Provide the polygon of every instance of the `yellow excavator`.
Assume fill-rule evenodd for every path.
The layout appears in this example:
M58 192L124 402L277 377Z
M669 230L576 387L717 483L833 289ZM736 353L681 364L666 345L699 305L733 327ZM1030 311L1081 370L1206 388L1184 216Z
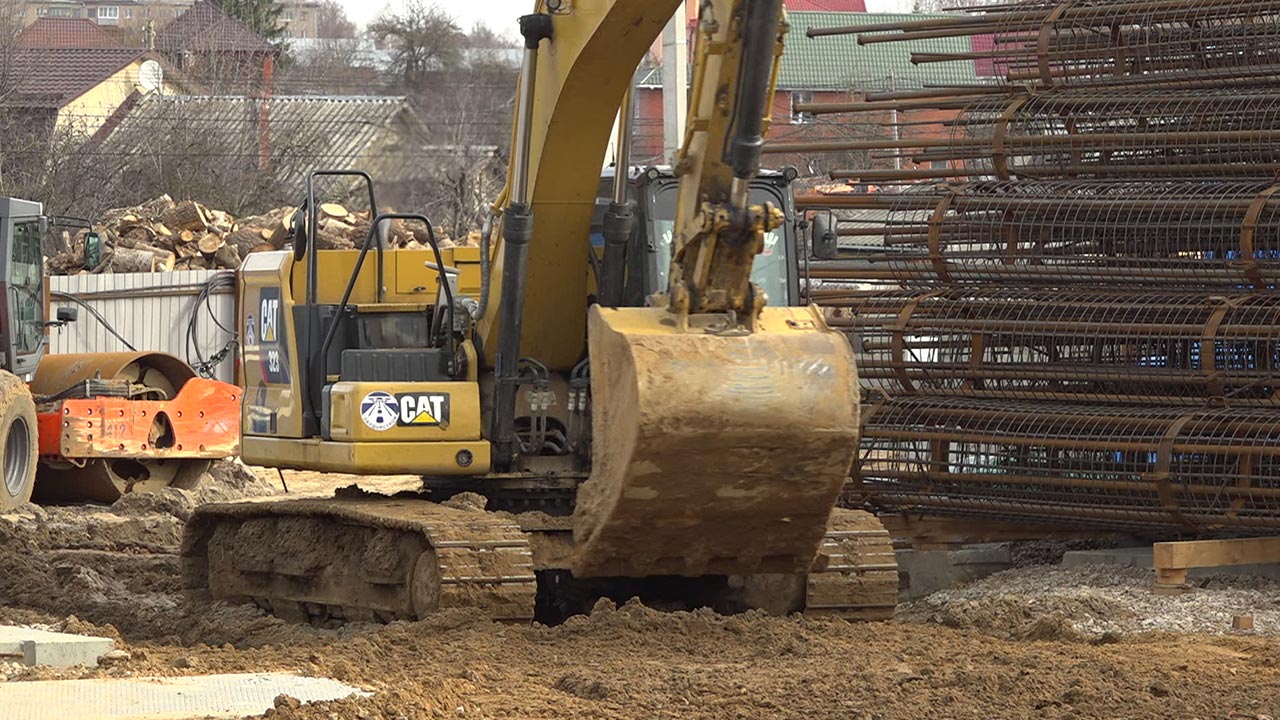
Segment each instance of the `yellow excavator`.
M519 22L525 47L508 180L481 249L440 250L427 217L382 213L358 251L316 251L317 185L330 176L358 175L376 208L372 180L361 173L318 171L295 218L293 251L253 254L242 267L243 458L253 465L365 474L421 474L422 492L389 498L350 489L331 499L210 505L200 508L188 525L183 549L187 588L219 600L254 603L282 617L317 623L417 618L445 607L479 607L498 619L551 621L588 608L600 596L641 599L659 606L840 614L852 618L887 618L896 604L897 576L890 539L874 516L835 508L858 446L859 393L852 351L814 307L794 307L797 247L785 185L795 175L760 174L760 159L786 28L782 0L703 0L699 17L688 130L674 169L633 173L619 160L609 202L597 203L602 159L634 70L677 7L676 0L543 0ZM414 223L428 240L428 250L386 249L380 233L391 223Z

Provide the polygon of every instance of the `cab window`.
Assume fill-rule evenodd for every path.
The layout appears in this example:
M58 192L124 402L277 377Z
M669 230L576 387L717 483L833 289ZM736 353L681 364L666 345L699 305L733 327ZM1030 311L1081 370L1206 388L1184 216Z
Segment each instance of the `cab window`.
M18 354L29 354L39 350L43 339L44 303L42 283L42 257L41 234L39 221L14 223L12 270L9 285L16 326L13 331L14 351Z
M789 251L783 228L779 227L765 235L763 251L755 258L751 279L765 291L770 305L775 306L784 306L788 304L789 271ZM653 225L653 237L657 239L656 248L656 287L664 291L667 287L674 237L674 220L679 187L672 185L658 189L656 194L651 221ZM779 204L779 198L765 189L753 189L749 202L753 204Z

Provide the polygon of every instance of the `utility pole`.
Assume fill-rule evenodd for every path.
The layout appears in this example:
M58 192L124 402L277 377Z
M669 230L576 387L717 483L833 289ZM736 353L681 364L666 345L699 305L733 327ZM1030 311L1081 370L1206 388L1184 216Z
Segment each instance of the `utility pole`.
M686 2L680 2L678 9L663 32L663 110L664 157L667 163L674 165L676 155L683 142L687 117L688 95L688 51Z

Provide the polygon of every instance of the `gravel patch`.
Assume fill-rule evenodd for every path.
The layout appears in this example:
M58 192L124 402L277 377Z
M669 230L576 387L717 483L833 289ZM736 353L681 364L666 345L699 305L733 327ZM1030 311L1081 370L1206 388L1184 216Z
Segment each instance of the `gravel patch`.
M1092 565L1069 569L1052 566L1029 567L1002 572L958 589L945 590L906 605L899 609L899 619L980 630L1001 637L1019 639L1064 639L1072 635L1093 639L1155 631L1220 635L1239 633L1231 628L1233 615L1254 615L1256 635L1280 635L1280 582L1242 576L1213 576L1199 581L1197 589L1183 595L1158 595L1153 592L1153 573L1147 569L1106 565Z

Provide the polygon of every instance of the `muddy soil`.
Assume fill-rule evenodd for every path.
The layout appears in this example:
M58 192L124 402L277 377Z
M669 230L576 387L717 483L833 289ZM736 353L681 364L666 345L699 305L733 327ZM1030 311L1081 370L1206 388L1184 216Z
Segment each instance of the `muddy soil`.
M840 621L658 612L630 604L616 609L608 605L556 628L494 624L465 612L446 613L423 622L365 630L343 637L311 629L260 648L182 647L144 643L127 646L132 657L107 668L73 674L86 677L184 674L276 670L332 677L375 691L374 697L297 707L283 697L269 716L282 719L349 720L440 718L768 718L882 720L1028 718L1258 718L1275 715L1280 706L1280 677L1275 642L1264 638L1152 635L1112 638L1104 642L1002 640L982 633L914 623L853 624ZM29 671L14 680L62 675Z
M1256 718L1280 715L1280 639L1255 635L1208 635L1212 627L1190 627L1198 635L1148 631L1161 625L1131 619L1184 617L1160 601L1138 602L1138 580L1110 574L1053 575L1051 569L1027 568L916 604L895 623L852 624L837 620L654 612L637 604L598 604L595 612L555 627L494 624L474 613L451 610L419 623L324 630L285 624L250 608L187 603L178 590L176 549L182 522L197 502L241 497L282 498L275 472L254 476L222 466L199 490L127 499L110 508L32 508L0 517L0 622L38 624L54 629L116 637L130 656L97 669L50 670L0 666L0 680L190 674L281 670L332 677L375 691L375 697L300 707L283 697L270 717L351 720L441 718L821 718L901 720L923 718ZM291 495L327 494L350 478L288 474ZM1047 599L1079 590L1108 594L1106 602L1075 600L1055 605ZM1094 633L1073 623L1083 618L1121 618L1116 626ZM1257 585L1254 609L1262 619L1277 588ZM1247 596L1212 596L1200 607L1204 612ZM384 478L370 484L383 491L399 489L405 478Z
M255 614L250 618L239 608L189 608L182 599L178 554L183 524L199 503L270 496L276 491L238 463L217 463L194 491L171 488L156 494L127 495L112 506L26 506L0 516L0 605L37 610L56 617L74 615L132 638L182 642L219 637L224 641L240 640L248 628L265 622ZM12 620L16 610L0 610L0 621Z

